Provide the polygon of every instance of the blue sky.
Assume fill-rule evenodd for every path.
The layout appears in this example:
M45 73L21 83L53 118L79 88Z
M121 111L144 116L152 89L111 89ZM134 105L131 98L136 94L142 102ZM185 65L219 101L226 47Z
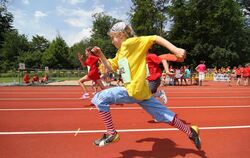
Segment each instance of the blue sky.
M129 0L10 0L7 6L9 11L13 14L14 18L13 26L18 30L20 34L24 34L28 37L29 41L32 37L32 36L37 34L43 36L47 39L52 41L59 33L70 47L75 43L76 43L85 38L90 37L93 19L92 16L94 13L103 12L113 17L121 20L128 21L128 17L127 13L130 11L131 1Z

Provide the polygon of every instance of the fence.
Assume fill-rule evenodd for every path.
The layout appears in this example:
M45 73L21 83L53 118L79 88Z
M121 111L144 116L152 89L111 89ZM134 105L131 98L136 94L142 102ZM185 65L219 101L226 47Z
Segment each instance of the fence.
M29 76L31 77L35 75L36 73L41 79L46 73L49 77L49 80L58 80L59 78L64 79L70 80L83 77L86 73L87 70L79 70L81 69L73 70L68 70L64 69L60 70L52 70L52 69L48 71L42 70L36 69L38 70L11 70L7 72L3 73L0 73L0 77L3 81L4 78L8 82L9 79L9 82L17 82L21 83L25 72L28 72Z

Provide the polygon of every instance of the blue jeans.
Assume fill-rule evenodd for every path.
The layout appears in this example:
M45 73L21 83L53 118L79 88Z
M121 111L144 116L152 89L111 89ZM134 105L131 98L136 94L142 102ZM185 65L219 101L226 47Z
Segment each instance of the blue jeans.
M133 98L129 96L127 90L123 87L115 87L107 89L106 89L97 93L93 98L91 101L97 108L99 111L108 112L110 109L110 104L120 104L124 103L126 104L133 103L137 103L154 118L158 121L163 122L168 122L168 123L172 122L175 116L175 113L171 111L164 105L155 98L153 96L150 98L146 100L141 101Z

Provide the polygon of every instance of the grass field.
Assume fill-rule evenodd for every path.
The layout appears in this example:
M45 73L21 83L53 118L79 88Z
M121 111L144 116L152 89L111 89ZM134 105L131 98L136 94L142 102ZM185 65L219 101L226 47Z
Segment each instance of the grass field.
M11 83L16 82L14 83L19 82L21 83L22 82L22 78L19 79L18 77L0 77L0 83ZM72 80L77 80L80 78L78 77L52 77L54 78L50 78L49 81L57 81Z

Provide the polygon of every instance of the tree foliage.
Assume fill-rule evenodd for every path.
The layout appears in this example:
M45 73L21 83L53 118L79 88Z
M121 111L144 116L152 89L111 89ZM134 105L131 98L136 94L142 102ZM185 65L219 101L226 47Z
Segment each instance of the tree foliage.
M7 10L6 6L7 0L1 0L0 3L0 49L1 47L2 42L3 44L4 38L4 34L7 32L12 30L13 15L9 12Z
M138 36L149 35L159 35L163 37L167 38L168 14L167 9L168 11L168 7L170 4L170 0L132 0L132 5L130 13L130 20L133 27L135 31ZM151 51L159 55L162 54L166 53L169 51L164 48L157 45L154 45L151 49Z
M1 69L1 70L5 70L17 68L18 66L18 57L22 55L24 52L29 51L29 43L27 37L24 35L19 35L17 31L9 31L11 32L7 32L4 34L4 38L5 40L3 42L2 47L0 50L1 53L0 56L1 65L0 63Z
M120 20L118 20L109 16L104 13L98 13L93 15L94 20L93 21L93 27L92 31L93 33L90 40L90 46L99 46L107 57L114 57L115 52L116 52L115 48L112 44L110 38L107 33L112 26Z
M49 46L50 42L45 38L42 36L36 35L32 37L32 41L30 43L31 47L31 51L37 51L44 52Z
M233 66L249 62L250 56L250 4L249 0L171 0L132 0L132 5L129 14L129 19L137 35L150 35L154 34L162 36L179 47L183 47L189 52L185 63L190 65L196 65L201 59L207 61L207 66ZM108 58L114 57L116 50L107 34L108 30L117 22L122 20L116 19L104 13L97 13L93 15L93 23L92 34L90 38L83 40L69 48L63 38L58 36L51 42L42 36L36 35L29 42L26 35L19 34L12 26L13 16L7 9L8 0L0 0L0 67L1 71L13 69L17 69L18 63L22 62L26 64L26 67L31 69L44 68L45 65L55 69L68 68L79 68L81 66L77 58L78 51L83 54L85 49L90 46L99 46ZM167 50L160 47L155 48L157 54L167 53ZM169 21L172 25L169 29Z
M241 10L239 5L233 0L205 0L207 1L199 0L174 0L171 7L169 7L169 13L172 18L173 24L170 34L170 39L177 45L187 49L189 52L188 63L194 64L201 60L207 60L208 66L218 66L235 65L243 55L245 52L241 49L246 46L243 44L245 39L244 28L244 17ZM223 62L221 61L223 58Z
M163 36L165 35L165 31L164 30L167 23L167 13L166 11L169 0L156 0L158 1L150 0L132 0L133 6L131 7L130 16L130 20L133 27L134 28L137 35L150 35L155 34Z
M42 36L36 35L37 36L33 36L32 40L29 43L29 50L21 54L18 58L18 62L21 63L25 63L26 67L30 69L43 69L41 61L43 54L48 47L50 43L49 42L49 41Z
M48 66L50 68L69 68L72 66L70 62L69 61L69 49L66 43L62 38L63 37L57 36L55 40L53 40L49 47L46 49L42 57L42 62L44 66Z
M80 62L79 62L77 54L80 53L80 54L85 54L85 49L89 46L89 39L85 39L87 40L83 40L78 43L74 44L71 48L70 46L69 55L69 59L71 64L72 63L73 68L80 68L82 67ZM86 58L86 57L87 56L83 55L83 60L87 59Z

